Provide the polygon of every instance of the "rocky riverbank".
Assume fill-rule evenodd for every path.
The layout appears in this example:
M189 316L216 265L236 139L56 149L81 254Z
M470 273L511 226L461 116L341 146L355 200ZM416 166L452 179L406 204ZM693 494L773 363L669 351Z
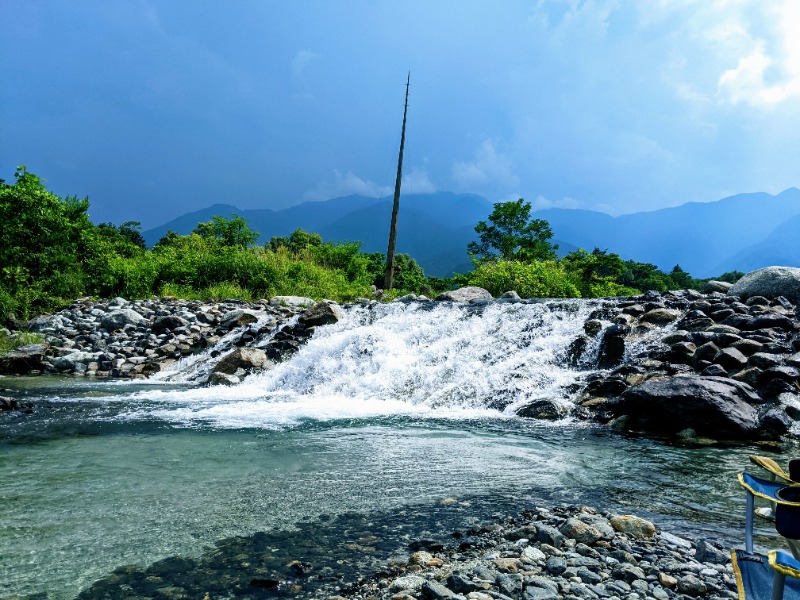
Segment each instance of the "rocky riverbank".
M521 416L540 419L557 419L568 416L608 423L615 429L691 439L738 440L777 440L794 430L800 417L800 322L796 304L800 298L800 269L768 268L750 274L734 287L715 281L703 292L687 290L599 300L583 328L584 333L572 341L562 360L587 373L565 394L572 394L574 405L568 410L562 398L539 398L516 411ZM204 359L208 367L191 375L194 383L237 385L247 373L271 368L298 350L319 327L340 320L348 308L326 301L315 303L309 298L278 297L256 303L183 301L171 298L130 302L120 298L107 302L79 301L55 315L35 318L25 326L44 337L44 343L25 346L0 357L0 373L49 373L88 377L148 377L169 368L174 362L213 347ZM480 288L464 288L443 294L434 301L409 295L396 302L461 303L478 312L495 303L540 302L521 299L512 291L496 299ZM2 409L17 407L11 398L0 403ZM363 300L359 304L369 306L375 301Z
M78 595L79 600L142 598L294 598L379 600L584 600L605 599L644 600L737 599L728 548L707 539L690 540L658 529L653 523L634 515L603 512L586 506L560 506L553 508L531 508L517 515L495 514L488 520L462 529L428 532L408 531L406 524L387 515L343 516L331 522L300 523L301 530L293 533L267 532L221 541L214 551L197 558L169 557L144 568L132 565L120 567ZM437 510L472 510L454 498L443 499Z
M616 598L628 600L687 600L691 598L722 599L737 598L735 579L730 564L728 550L709 540L691 541L656 529L651 522L636 516L605 513L589 507L558 507L553 509L537 508L513 517L498 517L495 521L467 531L453 533L454 543L448 546L432 545L413 551L405 564L388 565L385 571L331 597L364 599L375 598L398 600L434 599L439 600L585 600L603 598Z

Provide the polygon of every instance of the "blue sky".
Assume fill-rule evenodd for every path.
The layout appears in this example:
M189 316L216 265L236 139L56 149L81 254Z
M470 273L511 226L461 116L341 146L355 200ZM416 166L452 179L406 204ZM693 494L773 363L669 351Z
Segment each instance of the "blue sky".
M556 206L628 213L751 191L777 192L800 183L800 3L793 0L577 0L478 2L466 0L347 1L3 0L0 8L0 177L12 182L15 165L24 163L58 195L89 196L95 222L140 220L147 229L182 213L222 202L244 208L275 208L354 193L388 196L393 188L406 73L412 72L403 192L454 191L480 193L494 202L524 197L538 208Z

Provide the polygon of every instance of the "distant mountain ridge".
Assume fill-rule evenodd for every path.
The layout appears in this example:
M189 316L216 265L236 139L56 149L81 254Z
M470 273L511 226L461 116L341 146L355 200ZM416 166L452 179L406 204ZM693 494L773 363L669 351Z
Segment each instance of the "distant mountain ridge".
M531 216L549 221L561 255L578 248L591 251L595 247L617 253L624 258L651 263L668 272L677 264L696 277L712 277L731 270L747 271L772 264L800 267L800 189L790 188L776 195L761 193L738 194L715 202L689 203L674 207L613 217L601 212L573 209L550 209L535 211ZM392 197L375 198L353 195L320 202L308 202L277 211L269 209L241 210L229 204L218 204L186 214L160 226L143 232L146 242L151 246L170 230L183 234L189 234L198 223L210 220L214 216L229 217L236 214L246 218L251 228L260 233L259 244L275 236L284 236L299 228L321 234L325 241L361 241L364 252L386 252ZM471 266L466 250L467 244L477 238L473 227L491 213L493 203L477 194L433 193L402 195L398 226L398 251L415 257L429 275L444 276L468 270Z

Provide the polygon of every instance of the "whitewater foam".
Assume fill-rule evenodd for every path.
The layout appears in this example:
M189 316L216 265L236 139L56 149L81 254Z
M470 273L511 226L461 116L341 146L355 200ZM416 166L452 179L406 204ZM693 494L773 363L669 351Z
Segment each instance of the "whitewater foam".
M238 386L136 391L125 398L131 404L126 418L153 417L188 426L282 428L311 420L352 419L398 415L457 419L513 416L520 407L542 397L568 406L573 403L573 384L587 374L586 368L595 360L597 341L586 352L586 364L579 368L569 365L565 357L570 343L583 332L581 327L598 302L584 301L558 301L536 304L495 304L483 307L444 303L394 303L351 307L341 322L320 328L294 356L269 370L250 375ZM198 363L211 368L210 352L186 364L186 369L196 372Z

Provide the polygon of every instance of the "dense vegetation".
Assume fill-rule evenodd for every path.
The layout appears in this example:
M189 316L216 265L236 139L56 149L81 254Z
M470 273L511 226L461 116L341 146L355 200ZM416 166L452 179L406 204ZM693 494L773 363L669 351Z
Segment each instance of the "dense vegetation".
M81 296L140 298L163 295L202 299L258 299L281 295L299 295L345 301L371 296L384 277L385 257L379 253L362 253L358 242L324 243L320 235L299 230L286 237L274 237L263 246L253 245L258 236L242 217L215 217L185 236L170 232L151 249L146 248L137 222L93 225L88 216L89 199L61 198L48 191L40 178L20 166L13 185L0 181L0 320L25 319L42 312L55 310ZM521 200L496 204L491 215L475 227L480 239L469 246L475 268L472 272L448 278L428 278L411 256L398 255L394 289L382 295L387 300L409 292L431 294L465 284L480 285L496 296L512 288L524 297L590 297L629 294L640 290L697 287L701 284L678 266L666 274L653 265L622 260L618 255L596 249L591 252L580 250L558 260L550 228L546 221L530 218L531 205ZM730 273L721 278L734 281L741 273Z

